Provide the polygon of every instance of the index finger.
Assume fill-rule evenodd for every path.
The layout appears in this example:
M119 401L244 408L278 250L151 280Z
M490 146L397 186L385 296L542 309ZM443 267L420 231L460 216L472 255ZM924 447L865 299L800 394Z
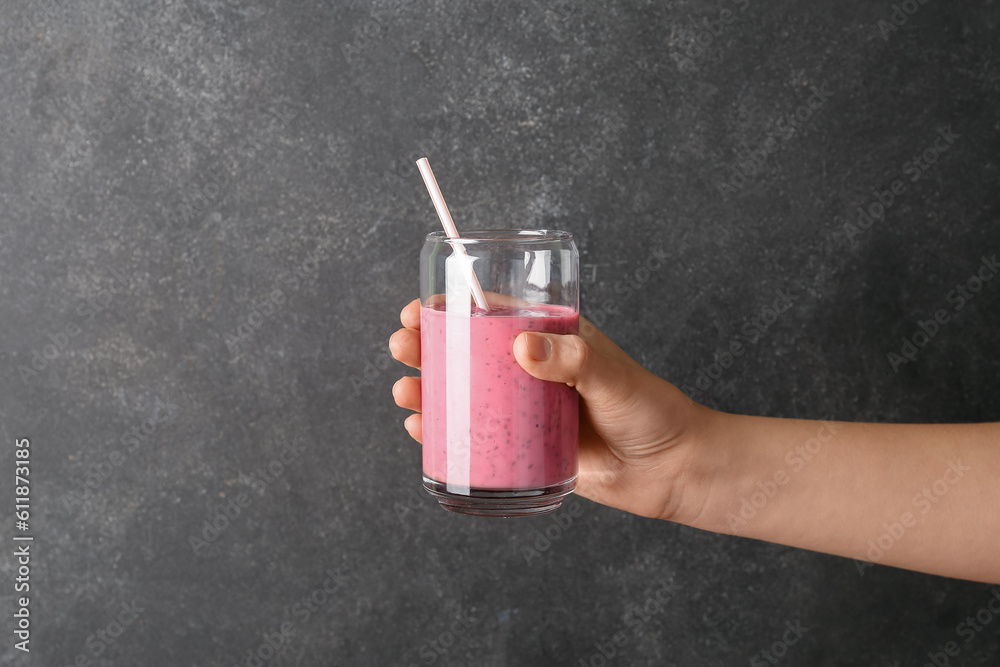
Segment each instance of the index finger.
M400 321L405 328L419 330L420 328L420 299L414 299L403 308L400 314Z

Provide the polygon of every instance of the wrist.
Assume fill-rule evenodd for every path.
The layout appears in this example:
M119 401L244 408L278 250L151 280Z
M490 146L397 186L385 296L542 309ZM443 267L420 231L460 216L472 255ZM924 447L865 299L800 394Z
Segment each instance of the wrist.
M753 461L738 461L739 452L735 445L740 441L738 434L747 426L740 423L747 417L720 412L692 401L689 426L679 447L680 468L673 511L665 519L693 527L716 532L734 532L727 527L726 515L738 501L735 497L742 486L741 475L752 474L748 468Z
M817 479L825 479L823 464L809 463L827 456L826 443L832 440L844 425L836 422L758 417L725 413L699 406L697 426L692 430L692 444L683 491L690 499L685 503L695 508L679 515L678 521L697 528L721 533L769 539L788 530L790 518L800 513L803 506L816 500L814 490Z

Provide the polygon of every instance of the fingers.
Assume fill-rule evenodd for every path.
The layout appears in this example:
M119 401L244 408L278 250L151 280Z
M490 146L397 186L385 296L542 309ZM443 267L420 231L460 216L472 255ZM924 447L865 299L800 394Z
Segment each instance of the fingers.
M403 326L408 329L420 330L420 299L414 299L403 308L400 314L400 320Z
M418 369L420 368L420 331L410 328L405 328L397 331L389 338L389 348L392 355L395 359L408 366Z
M403 377L393 385L392 393L395 401L399 407L419 412L421 409L421 390L420 379L415 377Z
M410 436L419 443L422 443L422 415L418 414L412 414L404 422L404 426Z
M397 331L390 337L389 348L393 357L408 366L420 369L420 299L414 299L403 308L400 314L400 321L404 328ZM420 378L405 377L396 382L392 390L394 399L399 406L405 409L419 411L421 407ZM404 422L404 427L410 436L419 443L422 442L422 415L412 413Z
M630 394L635 383L630 368L616 359L610 358L577 335L546 334L533 332L523 332L514 341L514 356L523 369L534 377L545 380L565 383L576 388L585 400L619 400Z

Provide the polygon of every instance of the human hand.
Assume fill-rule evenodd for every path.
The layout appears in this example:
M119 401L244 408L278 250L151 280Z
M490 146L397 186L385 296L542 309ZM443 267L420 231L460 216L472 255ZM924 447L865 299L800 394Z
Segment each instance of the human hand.
M1000 514L981 509L1000 505L1000 488L995 483L1000 473L1000 423L952 424L884 424L817 421L725 414L694 403L674 386L648 372L582 317L579 336L522 332L514 341L512 353L524 370L536 378L573 385L581 396L578 495L636 514L857 559L874 558L883 564L978 581L1000 583L1000 569L995 555L1000 545ZM401 311L402 328L389 339L394 358L417 369L420 364L419 301L411 302ZM420 378L402 378L392 390L400 407L421 411ZM925 516L899 510L927 501L932 490L937 505ZM418 442L421 438L421 418L418 413L406 419L406 429ZM895 540L875 558L872 548L890 534ZM899 531L905 531L905 540L886 530Z
M682 493L683 481L693 468L689 464L696 446L695 436L712 411L691 401L674 386L648 372L582 317L580 335L521 333L514 342L513 354L518 363L533 377L573 385L581 395L579 469L576 493L593 501L645 516L690 523L700 510L701 501ZM403 328L394 333L388 344L395 359L414 368L420 367L420 300L414 300L403 309L400 317ZM403 377L392 387L395 400L400 407L421 412L420 378ZM420 442L422 429L420 413L407 418L404 425L410 436Z

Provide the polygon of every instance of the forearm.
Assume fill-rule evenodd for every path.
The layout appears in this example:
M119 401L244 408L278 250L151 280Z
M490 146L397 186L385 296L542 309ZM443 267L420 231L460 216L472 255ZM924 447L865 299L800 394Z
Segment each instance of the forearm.
M1000 583L1000 424L921 425L853 423L751 417L712 412L700 432L684 493L698 499L698 509L687 518L696 527L941 575Z

